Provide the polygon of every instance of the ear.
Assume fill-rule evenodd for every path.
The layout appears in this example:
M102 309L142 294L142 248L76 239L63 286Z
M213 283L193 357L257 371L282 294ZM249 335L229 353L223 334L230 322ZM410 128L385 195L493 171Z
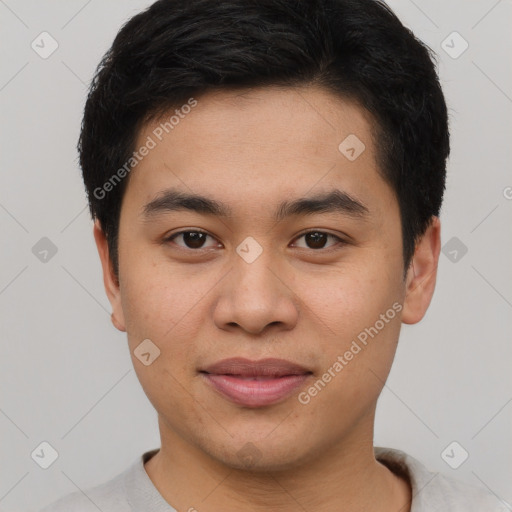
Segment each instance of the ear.
M105 235L98 220L95 220L93 232L103 271L103 278L105 290L113 311L111 317L113 325L120 331L126 331L125 325L124 314L122 308L119 284L114 272L110 258L107 240Z
M404 305L402 316L402 322L408 324L413 324L419 322L424 316L430 304L434 292L441 244L440 237L440 221L438 217L433 216L430 224L422 238L417 242L414 255L407 272Z

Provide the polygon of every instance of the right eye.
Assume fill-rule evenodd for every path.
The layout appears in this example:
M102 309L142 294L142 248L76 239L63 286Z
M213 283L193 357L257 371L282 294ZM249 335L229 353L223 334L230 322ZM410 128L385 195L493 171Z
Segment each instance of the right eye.
M204 246L205 240L209 237L215 240L215 239L205 232L200 230L188 230L186 231L181 231L173 234L167 237L164 241L166 243L171 242L175 244L174 240L181 238L183 242L183 244L176 243L180 248L195 250L209 248Z

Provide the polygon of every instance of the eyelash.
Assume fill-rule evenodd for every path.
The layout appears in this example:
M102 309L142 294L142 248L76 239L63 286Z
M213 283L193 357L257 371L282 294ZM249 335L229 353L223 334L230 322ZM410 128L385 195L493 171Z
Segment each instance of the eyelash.
M340 237L331 233L319 230L307 230L297 235L297 237L293 240L297 240L302 237L308 234L313 233L323 234L336 239L337 243L331 247L316 249L311 249L302 247L298 249L308 249L315 252L324 252L336 249L340 244L344 245L348 243ZM168 243L173 241L176 237L184 234L191 233L201 233L215 239L215 238L207 232L199 229L192 230L186 230L175 233L167 237L163 241L164 243ZM210 248L203 248L195 249L187 247L177 246L181 249L188 251L199 252L203 250L207 250Z

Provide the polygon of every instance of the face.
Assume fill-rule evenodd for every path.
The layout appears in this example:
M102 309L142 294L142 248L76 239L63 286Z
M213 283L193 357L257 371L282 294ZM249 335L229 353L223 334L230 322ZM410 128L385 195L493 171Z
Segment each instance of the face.
M372 120L358 107L318 88L290 89L266 88L247 91L211 93L197 98L197 104L165 133L161 124L172 115L144 126L135 146L154 145L132 171L122 204L119 232L119 287L111 279L105 240L97 226L96 237L104 265L105 281L117 328L127 331L132 360L143 389L159 414L162 440L179 439L199 452L231 467L243 467L250 461L254 468L286 468L362 442L372 442L375 405L391 366L402 321L413 323L422 317L430 300L438 253L436 225L416 254L416 267L404 282L400 214L395 194L379 174L371 132ZM282 385L240 393L240 387L269 384L223 382L232 391L225 395L204 371L217 362L234 356L256 361L277 357L299 365L303 370ZM211 201L176 201L176 192L203 197Z

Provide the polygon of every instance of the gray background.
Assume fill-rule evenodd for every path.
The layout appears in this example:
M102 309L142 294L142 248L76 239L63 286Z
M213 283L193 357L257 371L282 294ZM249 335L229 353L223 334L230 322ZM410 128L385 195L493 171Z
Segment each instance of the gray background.
M152 2L140 0L84 1L0 0L0 103L1 109L0 222L2 245L0 272L0 392L0 509L33 511L69 492L103 482L122 470L144 451L159 446L156 415L135 378L124 335L111 327L109 304L105 295L75 151L87 85L96 66L123 22ZM512 140L511 1L503 0L392 0L391 5L406 25L439 54L439 70L450 110L452 149L442 224L442 244L449 244L441 255L437 289L430 309L420 325L404 326L395 363L378 405L375 444L399 448L418 458L432 470L488 488L502 499L512 503L512 388L510 366L512 351L512 268L511 262L512 180L510 169ZM43 440L51 444L60 455L48 469L42 469L30 456ZM43 30L49 32L60 47L45 60L30 47ZM440 455L454 440L469 453L469 458L455 470ZM461 448L448 449L451 464L461 462ZM58 252L45 254L43 236L51 240ZM453 32L457 31L469 44L467 51L454 58L464 45ZM440 46L445 41L451 56Z

